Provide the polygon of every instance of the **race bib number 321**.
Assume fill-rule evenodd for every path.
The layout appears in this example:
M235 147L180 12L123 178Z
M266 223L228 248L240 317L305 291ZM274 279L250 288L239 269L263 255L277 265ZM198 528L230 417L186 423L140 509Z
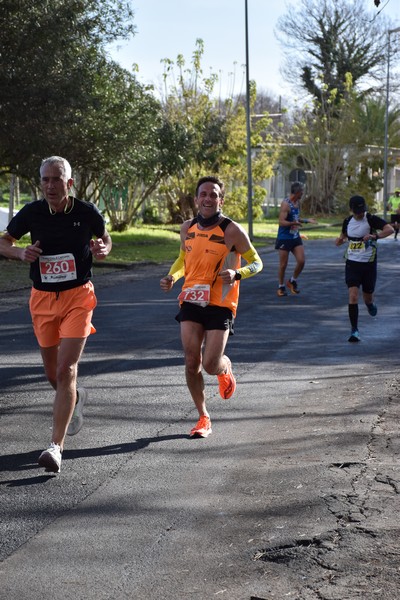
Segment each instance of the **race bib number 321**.
M41 280L44 283L56 283L73 280L77 279L76 265L74 256L70 253L64 253L66 254L54 255L43 255L39 257L39 261Z

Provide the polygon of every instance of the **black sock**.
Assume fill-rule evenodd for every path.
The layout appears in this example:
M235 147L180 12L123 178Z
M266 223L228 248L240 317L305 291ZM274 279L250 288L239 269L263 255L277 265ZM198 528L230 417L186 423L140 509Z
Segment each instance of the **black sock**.
M350 304L349 303L348 308L349 317L352 329L357 329L358 327L358 304Z

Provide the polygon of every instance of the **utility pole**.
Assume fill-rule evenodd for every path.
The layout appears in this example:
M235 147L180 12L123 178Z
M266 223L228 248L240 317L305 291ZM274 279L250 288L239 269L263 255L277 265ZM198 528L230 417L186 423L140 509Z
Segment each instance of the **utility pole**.
M390 72L390 35L394 33L400 32L400 27L388 31L387 50L387 70L386 93L385 118L384 147L384 172L383 205L383 217L386 221L387 213L388 187L388 131L389 109L389 94Z
M252 162L251 149L251 132L250 109L250 90L249 67L249 54L248 31L248 2L245 0L245 35L246 57L246 110L247 154L248 201L247 205L248 207L248 234L251 241L253 240L253 217L252 213L253 209L252 171L252 167L251 160Z

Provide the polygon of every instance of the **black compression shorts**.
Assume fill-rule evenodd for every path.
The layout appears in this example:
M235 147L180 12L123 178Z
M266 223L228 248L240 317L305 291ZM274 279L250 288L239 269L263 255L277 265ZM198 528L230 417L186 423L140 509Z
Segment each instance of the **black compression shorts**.
M204 307L188 302L183 302L179 312L175 318L179 323L183 321L192 321L201 324L205 330L229 330L230 335L234 335L233 323L234 325L234 318L231 311L225 307L210 305Z

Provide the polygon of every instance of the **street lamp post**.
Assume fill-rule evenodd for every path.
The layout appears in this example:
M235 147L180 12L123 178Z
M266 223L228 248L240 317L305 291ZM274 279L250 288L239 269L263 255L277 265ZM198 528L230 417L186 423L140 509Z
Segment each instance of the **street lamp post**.
M247 204L248 208L248 234L251 241L253 238L253 218L252 214L253 206L253 202L252 198L253 194L252 187L251 140L250 106L250 91L249 68L249 54L248 31L248 5L247 0L245 0L245 34L246 56L246 114L247 146L247 163L248 195L248 200Z
M387 69L386 92L385 120L384 147L384 177L383 200L383 217L386 221L387 213L388 180L388 129L389 107L389 91L390 69L390 35L394 33L400 32L400 27L388 31L387 50Z

